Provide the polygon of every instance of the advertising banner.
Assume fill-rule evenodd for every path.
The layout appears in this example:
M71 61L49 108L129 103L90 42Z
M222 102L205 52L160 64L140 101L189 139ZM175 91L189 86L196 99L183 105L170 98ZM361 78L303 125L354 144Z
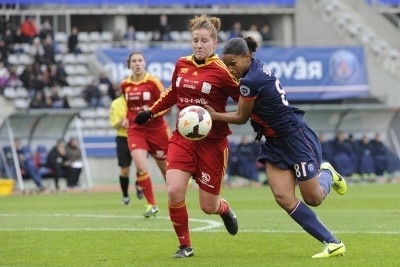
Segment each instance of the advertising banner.
M358 46L344 47L295 47L289 48L271 47L259 48L256 52L255 56L266 63L272 70L278 78L287 94L289 101L323 101L364 97L369 95L369 90L363 48ZM160 78L165 87L169 87L176 60L180 57L192 54L190 49L175 49L149 48L140 50L145 56L147 63L147 70L152 74ZM127 58L132 50L123 48L103 49L97 53L97 58L114 82L119 82L130 74L126 64ZM219 48L216 53L221 53Z

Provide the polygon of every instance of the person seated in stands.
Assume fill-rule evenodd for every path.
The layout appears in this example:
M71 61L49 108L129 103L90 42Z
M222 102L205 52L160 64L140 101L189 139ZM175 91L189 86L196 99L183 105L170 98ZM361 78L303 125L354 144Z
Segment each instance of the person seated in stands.
M134 25L129 25L127 30L123 37L124 42L126 47L131 48L135 48L136 36L136 31Z
M357 141L357 148L355 151L357 152L359 161L357 173L360 174L362 179L364 180L368 180L375 179L376 176L375 163L372 153L372 149L370 141L366 135L364 135L358 143Z
M331 140L327 140L325 134L321 133L318 135L321 146L322 154L322 159L323 161L332 162L333 147L332 143L334 142Z
M22 147L21 144L21 140L17 138L14 141L15 147L17 154L23 178L24 177L30 178L33 180L37 187L39 191L41 191L45 190L45 188L42 183L42 178L41 174L34 161L30 151L28 147Z
M59 181L60 177L68 177L69 175L70 167L71 163L67 158L66 153L65 142L63 139L59 139L56 143L56 145L52 148L48 154L47 159L47 167L53 170L55 186L56 190L59 190Z
M77 54L81 53L81 49L79 47L78 35L79 31L77 27L75 26L71 28L71 33L68 37L68 42L67 40L68 46L68 52L71 53Z
M338 172L345 176L351 176L355 172L356 168L356 156L350 144L346 138L345 132L339 132L336 136L332 143L332 151L333 155L332 160L332 164Z
M35 20L33 16L26 16L25 20L20 24L21 35L22 37L22 42L27 43L31 43L33 39L37 36L38 36L38 30L36 25Z
M82 96L88 105L89 107L94 108L101 106L101 99L102 95L98 85L98 81L95 79L93 79L91 83L85 87L85 88L82 93Z
M249 138L244 134L241 138L240 142L237 146L236 149L238 160L239 175L244 178L248 180L250 186L254 182L259 182L257 163L256 165L258 152L259 149L256 150L256 146L254 146L254 142L249 140Z
M70 162L70 166L69 175L67 178L67 187L72 188L77 187L79 184L79 179L83 166L81 151L79 145L78 139L75 137L71 137L68 142L66 146L66 157L68 162Z

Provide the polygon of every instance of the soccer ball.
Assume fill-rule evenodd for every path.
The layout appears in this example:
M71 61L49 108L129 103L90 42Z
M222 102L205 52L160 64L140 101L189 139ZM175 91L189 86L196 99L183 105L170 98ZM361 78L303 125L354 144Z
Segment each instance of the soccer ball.
M192 140L198 140L202 139L206 137L210 131L212 126L212 120L210 115L207 110L202 107L193 105L185 108L181 110L178 116L177 127L180 134L187 139Z

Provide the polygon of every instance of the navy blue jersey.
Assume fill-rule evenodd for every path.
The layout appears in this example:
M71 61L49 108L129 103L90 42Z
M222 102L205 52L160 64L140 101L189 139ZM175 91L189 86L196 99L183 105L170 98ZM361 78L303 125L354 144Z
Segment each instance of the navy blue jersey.
M304 125L303 117L304 111L290 105L286 97L286 94L279 81L269 67L261 61L257 59L252 59L250 67L240 81L240 92L242 97L246 99L254 99L254 107L251 116L255 121L263 126L264 130L264 135L268 137L276 137L285 136L291 133Z

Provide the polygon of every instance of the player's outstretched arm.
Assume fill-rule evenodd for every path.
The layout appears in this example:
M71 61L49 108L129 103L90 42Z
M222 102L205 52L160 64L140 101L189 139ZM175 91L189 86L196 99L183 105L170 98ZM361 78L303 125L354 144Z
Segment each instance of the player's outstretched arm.
M212 120L221 121L222 121L233 124L245 124L248 120L251 114L254 104L254 100L249 100L245 99L241 96L239 99L237 111L233 112L221 113L223 112L216 112L211 106L207 105L205 105L205 107L210 114Z

